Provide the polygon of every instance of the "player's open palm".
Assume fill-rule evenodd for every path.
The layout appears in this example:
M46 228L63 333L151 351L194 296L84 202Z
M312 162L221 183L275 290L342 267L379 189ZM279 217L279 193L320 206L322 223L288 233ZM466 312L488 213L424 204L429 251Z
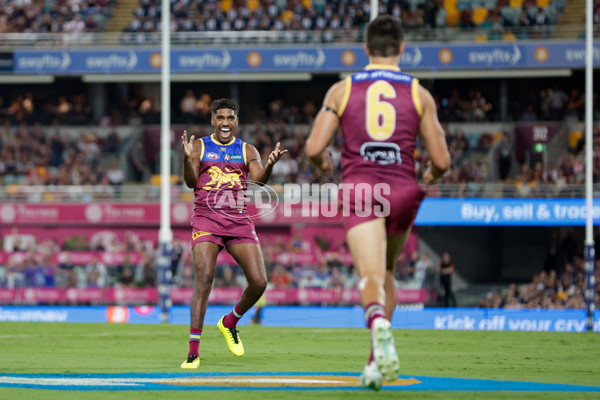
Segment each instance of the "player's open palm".
M270 153L268 161L271 165L273 165L277 162L278 162L282 155L288 152L288 150L282 150L280 147L280 143L279 141L276 145L274 150Z
M182 153L185 159L190 157L194 147L193 142L194 144L195 136L193 135L191 136L189 141L188 143L187 136L187 132L185 129L181 138Z

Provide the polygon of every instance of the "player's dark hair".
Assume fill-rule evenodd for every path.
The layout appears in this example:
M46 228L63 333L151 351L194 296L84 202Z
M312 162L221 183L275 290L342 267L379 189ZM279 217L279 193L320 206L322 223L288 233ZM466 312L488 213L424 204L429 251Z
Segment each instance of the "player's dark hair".
M211 107L211 111L212 115L215 115L219 109L232 109L235 113L237 116L239 112L239 106L236 101L230 99L222 98L224 99L219 99L212 102Z
M365 42L371 56L382 57L391 57L399 55L399 46L403 40L403 31L401 21L397 18L388 14L380 14L372 21L367 26L365 37Z

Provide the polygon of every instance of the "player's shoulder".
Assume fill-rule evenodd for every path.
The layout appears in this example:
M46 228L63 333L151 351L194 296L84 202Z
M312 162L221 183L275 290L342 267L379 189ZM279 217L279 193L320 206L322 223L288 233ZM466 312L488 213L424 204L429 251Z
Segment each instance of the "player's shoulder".
M205 137L199 137L194 139L192 144L194 148L194 150L199 150L203 148L205 143L204 138Z
M421 102L424 107L429 107L427 106L434 105L435 107L435 101L430 91L426 88L419 84L418 89L418 95Z
M199 143L207 144L210 140L211 142L211 135L205 135L205 136L198 138L197 141Z
M330 98L336 103L340 101L344 96L347 90L350 76L349 76L344 79L340 80L332 85L330 87L326 96L326 98Z
M344 91L347 83L347 78L340 80L330 86L328 91L329 93L342 92Z

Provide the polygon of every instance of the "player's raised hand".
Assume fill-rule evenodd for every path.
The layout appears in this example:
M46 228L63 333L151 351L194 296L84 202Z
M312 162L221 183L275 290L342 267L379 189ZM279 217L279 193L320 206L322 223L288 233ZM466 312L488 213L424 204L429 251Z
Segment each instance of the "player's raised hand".
M282 155L288 152L288 150L281 150L280 147L280 142L277 142L277 143L274 150L270 153L269 158L267 161L267 165L273 165L277 162L278 162Z
M187 132L188 131L184 130L181 140L182 153L185 159L190 157L194 147L193 145L195 138L194 134L191 136L189 141L188 143L187 136Z

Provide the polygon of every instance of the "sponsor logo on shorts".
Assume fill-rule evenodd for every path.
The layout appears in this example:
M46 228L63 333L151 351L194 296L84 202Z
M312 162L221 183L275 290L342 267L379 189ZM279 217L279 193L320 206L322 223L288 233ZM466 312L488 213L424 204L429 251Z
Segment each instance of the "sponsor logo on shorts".
M211 152L207 154L207 158L212 159L210 160L215 160L219 159L219 155L217 153Z
M212 233L202 231L198 231L193 233L192 238L194 240L200 237L208 235L212 235Z

